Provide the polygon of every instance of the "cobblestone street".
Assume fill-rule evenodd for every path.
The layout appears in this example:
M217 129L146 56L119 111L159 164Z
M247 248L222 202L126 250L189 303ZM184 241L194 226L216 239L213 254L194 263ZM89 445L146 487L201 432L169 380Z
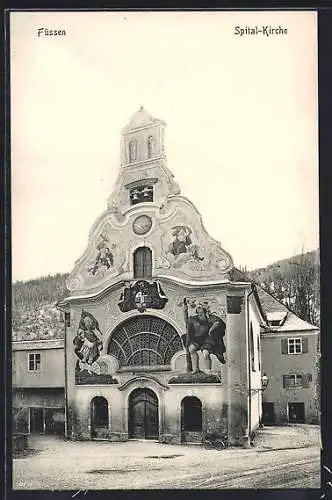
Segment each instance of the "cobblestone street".
M199 446L181 446L160 444L152 441L129 441L125 443L112 443L105 441L72 442L53 437L30 436L30 447L34 450L25 457L13 460L13 489L74 490L117 489L224 488L293 488L297 487L320 488L319 433L319 426L300 425L283 427L267 427L261 431L255 440L255 445L250 449L234 448L220 451L203 449Z

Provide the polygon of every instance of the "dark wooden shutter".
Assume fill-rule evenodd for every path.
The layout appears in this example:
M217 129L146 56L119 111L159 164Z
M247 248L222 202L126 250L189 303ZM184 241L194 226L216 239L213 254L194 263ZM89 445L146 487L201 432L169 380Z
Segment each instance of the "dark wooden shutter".
M281 342L281 353L284 354L288 354L288 343L287 339L282 339Z
M308 376L307 374L303 374L302 377L302 387L305 388L309 388L309 383Z
M304 353L308 353L308 339L307 337L302 339L302 352Z
M310 384L310 383L312 380L312 375L309 373L302 375L302 387L305 388L309 388Z
M288 375L284 375L283 378L283 388L287 388L289 385L289 377Z

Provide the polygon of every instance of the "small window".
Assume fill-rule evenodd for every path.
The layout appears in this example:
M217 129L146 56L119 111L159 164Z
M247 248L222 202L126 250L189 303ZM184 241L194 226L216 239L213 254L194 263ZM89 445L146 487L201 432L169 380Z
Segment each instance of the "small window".
M274 326L275 327L280 325L280 321L278 320L270 320L270 326Z
M29 356L29 371L36 371L40 370L41 360L41 355L38 353L30 353Z
M286 388L290 388L303 387L303 375L291 374L289 375L284 376L284 387Z
M288 340L288 354L301 354L302 352L302 339L300 338L291 338L289 339Z
M258 352L258 368L260 372L261 370L261 352L260 341L260 337L258 334L257 338Z
M152 252L150 248L144 246L138 248L134 253L134 279L152 278Z

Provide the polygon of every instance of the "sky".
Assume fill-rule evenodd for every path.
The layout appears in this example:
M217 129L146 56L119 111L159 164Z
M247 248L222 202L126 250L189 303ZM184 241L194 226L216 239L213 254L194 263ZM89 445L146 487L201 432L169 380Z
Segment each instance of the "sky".
M141 104L151 114L167 123L165 143L168 165L185 196L193 202L201 214L207 230L233 258L235 265L254 269L301 252L315 249L319 246L318 181L317 23L315 12L80 12L12 12L10 26L11 54L11 153L12 229L12 280L26 280L60 272L70 272L87 247L90 227L107 207L107 201L120 168L120 133ZM235 35L235 27L257 26L286 27L287 35ZM40 27L65 30L66 36L37 36Z

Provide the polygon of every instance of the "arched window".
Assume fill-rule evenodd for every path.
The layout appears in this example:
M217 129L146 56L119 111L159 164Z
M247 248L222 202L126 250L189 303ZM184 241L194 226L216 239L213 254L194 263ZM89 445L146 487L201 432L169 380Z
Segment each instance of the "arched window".
M148 157L149 158L151 158L153 156L154 150L154 138L153 136L149 136L147 141Z
M113 333L108 348L107 353L117 358L119 362L120 367L133 366L156 366L170 365L170 362L175 353L183 350L183 348L180 337L174 328L168 323L162 319L154 316L146 315L141 315L129 319L117 327Z
M136 161L137 157L137 141L134 140L129 142L129 162L131 162Z
M181 426L183 432L202 432L202 404L200 400L196 397L188 396L183 399L181 403Z
M92 399L91 406L92 416L91 420L92 426L92 430L96 431L99 428L108 428L109 424L109 419L108 404L107 400L103 397L98 396Z
M138 248L134 253L134 279L152 278L152 252L150 248L144 246Z

